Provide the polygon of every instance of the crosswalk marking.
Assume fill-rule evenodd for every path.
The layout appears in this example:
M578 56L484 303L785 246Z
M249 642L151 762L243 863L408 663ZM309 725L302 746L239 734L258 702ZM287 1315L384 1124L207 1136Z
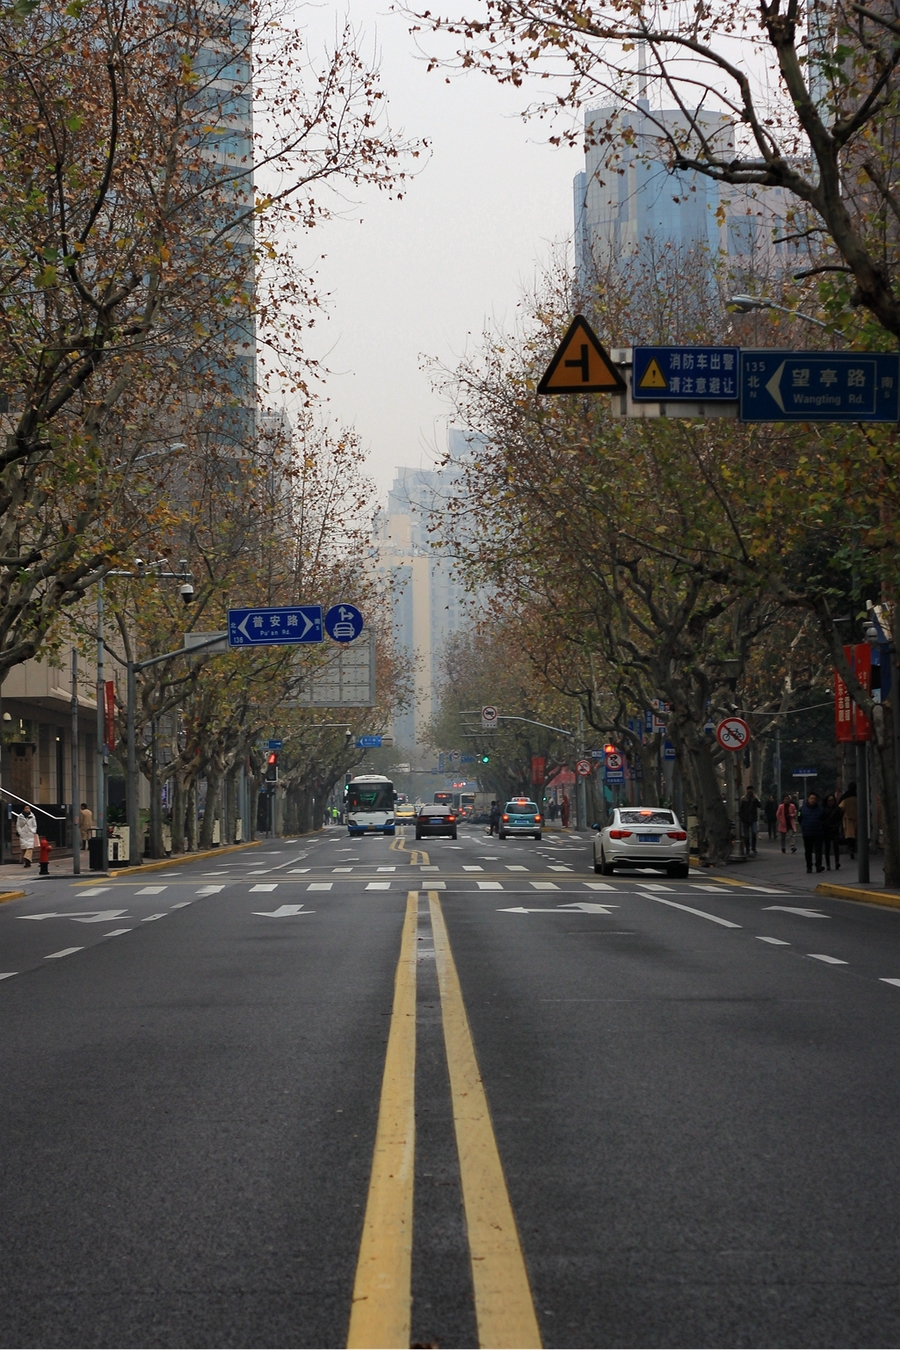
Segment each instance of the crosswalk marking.
M391 881L375 881L367 883L366 890L386 891L390 889L391 885Z
M308 891L329 891L332 889L333 883L331 882L313 882L308 885Z
M199 896L207 896L220 893L225 889L224 884L218 884L214 885L210 884L200 888L195 892Z
M84 949L81 947L70 947L47 955L44 959L55 959L64 957L78 952Z
M555 891L559 889L558 885L553 882L532 881L530 884L533 889L541 891Z
M482 872L485 870L479 865L463 865L463 871L470 872Z
M513 872L527 872L529 869L523 865L506 865L506 870Z
M278 883L258 883L250 888L250 893L259 892L273 892L277 887Z
M165 885L159 886L146 886L136 891L136 896L149 895L155 895L160 894L169 888Z
M616 889L612 884L604 882L592 881L588 881L583 883L588 888L594 890L602 890L611 891Z
M478 880L476 884L480 890L484 891L488 890L495 891L499 891L503 890L503 884L497 881L486 881Z

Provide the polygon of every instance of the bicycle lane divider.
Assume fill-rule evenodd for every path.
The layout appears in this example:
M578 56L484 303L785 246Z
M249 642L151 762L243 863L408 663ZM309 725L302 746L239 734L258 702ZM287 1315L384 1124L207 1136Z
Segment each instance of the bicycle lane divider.
M458 976L437 891L427 891L432 922L453 1113L472 1272L479 1341L480 1347L519 1347L528 1350L542 1345L524 1258L473 1043Z
M411 1319L411 1273L415 1143L416 990L416 957L418 890L410 890L408 896L394 985L394 997L382 1084L371 1174L354 1286L347 1345L350 1350L366 1350L371 1347L409 1348Z

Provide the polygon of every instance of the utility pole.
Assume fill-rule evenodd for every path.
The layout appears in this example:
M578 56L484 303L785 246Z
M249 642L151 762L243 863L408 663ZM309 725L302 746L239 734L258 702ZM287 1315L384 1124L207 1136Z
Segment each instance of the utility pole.
M101 872L108 872L108 844L106 820L106 784L108 757L106 737L104 658L103 597L103 577L98 581L97 604L97 667L96 682L97 718L97 787L96 792L97 822L101 843Z
M576 785L576 796L577 828L582 830L586 828L587 823L586 814L586 785L584 777L578 774ZM580 761L584 754L584 717L582 708L579 704L578 731L577 757Z
M78 738L79 734L78 719L78 650L73 647L71 654L71 775L73 874L78 876L81 871L81 862L80 858L81 844L79 825L80 797Z

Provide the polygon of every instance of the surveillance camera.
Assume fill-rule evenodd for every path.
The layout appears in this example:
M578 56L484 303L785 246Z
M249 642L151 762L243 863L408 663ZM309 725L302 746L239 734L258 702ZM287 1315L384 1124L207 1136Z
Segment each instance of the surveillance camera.
M182 600L185 605L190 605L194 599L194 586L190 583L185 583L180 588L180 593Z

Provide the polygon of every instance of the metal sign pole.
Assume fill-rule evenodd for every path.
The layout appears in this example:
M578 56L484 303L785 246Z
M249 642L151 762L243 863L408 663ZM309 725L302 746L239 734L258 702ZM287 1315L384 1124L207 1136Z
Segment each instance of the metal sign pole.
M79 876L81 871L80 804L79 760L78 745L79 734L78 719L78 650L73 647L71 655L71 774L73 874Z
M868 779L867 742L856 742L857 808L858 882L870 883L869 837L869 802Z

